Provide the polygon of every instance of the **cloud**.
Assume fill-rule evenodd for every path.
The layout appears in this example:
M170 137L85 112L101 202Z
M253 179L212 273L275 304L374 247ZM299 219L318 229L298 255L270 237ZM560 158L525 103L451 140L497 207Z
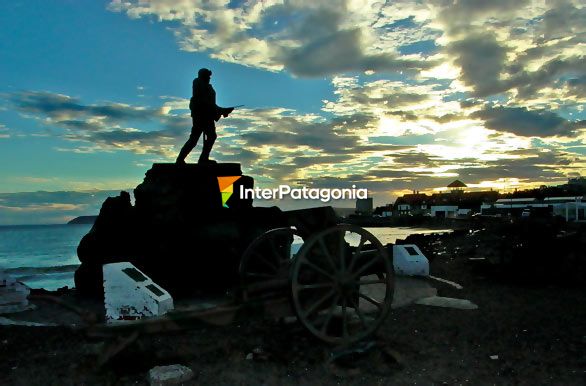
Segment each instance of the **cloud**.
M8 99L22 112L37 114L41 114L57 122L63 121L67 122L76 117L91 116L107 122L113 122L137 119L147 119L159 116L162 114L161 109L151 109L144 107L138 107L120 103L106 103L90 105L81 104L79 100L70 96L43 91L24 91L10 94Z
M9 130L5 125L1 124L0 125L0 139L7 138L11 137L10 136Z
M237 110L217 127L220 139L214 148L214 157L221 162L241 162L245 172L264 184L304 181L311 183L325 174L342 181L351 177L360 178L380 190L386 184L396 190L408 189L410 183L418 189L449 176L457 176L460 170L474 171L470 178L494 177L508 160L526 156L514 152L532 147L523 136L554 137L570 134L580 126L545 110L530 110L524 107L486 105L481 99L463 99L453 98L460 92L428 79L419 81L376 79L359 76L339 76L332 79L334 98L324 101L321 114L307 113L280 107ZM112 113L112 109L103 108L117 103L89 105L68 96L45 93L42 98L28 98L21 111L49 126L56 125L64 129L63 138L83 144L68 149L75 152L126 151L148 155L162 161L173 159L187 137L191 123L184 109L188 101L178 98L166 98L160 107L127 106ZM552 165L550 176L558 177L578 163ZM577 144L552 144L552 152L560 155L565 147ZM147 111L143 120L134 119L138 111ZM39 95L29 91L26 95Z
M532 111L523 107L510 107L498 106L492 107L488 106L471 114L472 117L478 118L484 120L486 127L493 130L510 132L522 136L536 136L540 137L559 136L570 136L574 134L576 130L586 128L586 120L572 122L567 120L552 112L541 110L536 110Z
M58 127L66 130L60 137L69 141L89 143L85 146L65 147L60 149L86 153L100 151L127 150L140 154L150 153L165 156L174 153L173 147L180 136L179 126L190 127L191 123L189 118L173 115L164 107L152 108L113 102L106 102L98 104L84 104L78 99L70 96L43 91L24 91L7 95L8 101L12 103L16 110L27 116L38 120L48 127ZM164 126L164 130L153 130L149 131L137 129L134 125L146 126L150 124Z
M582 100L586 100L586 75L575 78L567 79L566 85L568 89L568 95L573 95Z
M461 40L456 41L447 46L447 52L453 57L456 64L462 69L461 80L472 87L472 96L478 97L482 97L495 94L504 91L501 80L501 74L506 61L507 49L499 44L492 34L473 34Z
M586 55L580 56L574 56L563 58L557 57L545 63L534 71L520 71L512 76L505 84L506 89L515 88L518 92L517 97L521 99L529 99L549 85L554 87L563 82L562 78L573 75L586 76Z
M110 196L117 196L121 191L88 191L84 192L76 191L66 191L48 192L44 191L32 192L8 193L0 193L0 225L33 224L63 223L71 219L81 215L97 215L102 204L105 199Z
M182 2L159 0L126 1L114 0L107 7L112 11L126 13L130 18L153 17L162 22L175 22L169 25L183 50L209 53L212 58L248 66L274 71L286 70L297 76L327 76L348 71L374 70L387 72L412 71L428 68L431 64L421 57L400 55L398 48L413 42L413 35L426 39L431 32L419 23L419 19L412 16L421 12L402 1L391 6L374 0L363 2L344 0L318 2L301 0L287 2L273 1L232 3L224 1L190 1ZM393 25L393 19L385 16L391 14L405 18L412 17L411 22Z
M352 30L338 31L331 35L313 41L309 44L292 50L288 50L280 56L286 68L294 74L301 76L324 76L355 71L397 72L404 71L417 71L432 67L433 63L414 59L400 59L398 55L389 53L373 54L366 54L363 50L363 38L361 29L350 29Z

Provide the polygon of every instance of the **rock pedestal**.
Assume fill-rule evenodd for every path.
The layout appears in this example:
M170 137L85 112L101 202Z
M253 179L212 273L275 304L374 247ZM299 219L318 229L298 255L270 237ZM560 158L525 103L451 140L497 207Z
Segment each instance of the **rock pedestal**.
M102 277L102 264L127 261L133 264L176 297L199 290L224 289L237 285L238 281L237 271L240 258L244 250L257 236L270 229L287 225L284 216L278 208L252 208L252 199L244 200L239 197L239 187L253 188L254 182L251 177L243 176L239 164L180 165L174 164L155 164L146 174L144 181L134 189L135 205L131 205L130 194L122 191L119 197L109 197L104 203L93 227L78 245L78 257L82 263L75 276L76 289L83 294L98 296L103 296Z

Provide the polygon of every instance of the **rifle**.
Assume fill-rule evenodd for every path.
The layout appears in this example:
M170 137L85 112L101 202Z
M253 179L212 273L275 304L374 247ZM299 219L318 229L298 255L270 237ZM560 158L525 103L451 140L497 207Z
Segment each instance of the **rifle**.
M234 109L245 106L242 103L241 105L231 106L233 107L221 108L219 109L219 113L216 117L215 121L217 122L223 116L225 119Z

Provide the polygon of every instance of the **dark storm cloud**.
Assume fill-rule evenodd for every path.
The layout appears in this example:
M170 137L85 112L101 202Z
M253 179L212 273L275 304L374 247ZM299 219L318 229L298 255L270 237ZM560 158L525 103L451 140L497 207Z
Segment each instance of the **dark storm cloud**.
M246 141L247 145L252 147L264 145L279 145L293 148L299 146L307 146L318 150L322 150L327 153L335 153L351 151L354 145L358 142L360 138L356 136L342 136L334 134L330 131L326 130L314 130L305 132L302 131L298 134L261 131L250 132L241 134L242 139Z
M504 159L496 161L490 161L481 166L468 167L457 170L460 179L473 183L477 183L486 180L495 180L501 178L514 178L525 179L531 181L541 181L559 178L564 178L565 172L560 171L560 167L567 167L571 165L571 161L567 155L551 152L523 151L524 158L510 159Z
M299 156L294 158L293 163L297 168L302 168L311 166L315 165L332 164L337 164L352 160L352 154L346 155L326 155L317 157Z
M405 92L397 88L391 90L392 92L382 89L376 82L369 84L353 87L350 92L344 95L344 103L349 104L353 104L361 106L377 105L378 106L385 104L390 108L398 108L412 105L415 103L424 101L429 99L429 95L423 93ZM385 94L381 96L373 96L379 94L382 90Z
M541 32L543 33L537 35L541 39L546 40L565 38L574 34L583 33L586 16L586 8L577 8L570 1L564 0L554 0L550 2L551 8L542 15Z
M486 127L493 130L510 132L517 135L530 137L531 136L543 137L560 136L571 136L577 129L586 128L586 120L572 122L565 119L554 113L544 110L529 110L524 107L504 107L500 106L492 107L488 106L480 110L472 113L471 117L484 120Z
M106 103L95 105L84 105L78 99L64 95L42 91L26 91L8 95L8 100L21 112L32 115L35 119L41 119L44 125L62 127L67 131L61 135L65 140L89 142L94 145L84 150L90 152L101 150L127 150L137 153L150 153L158 155L168 155L171 151L171 147L181 138L185 137L186 133L191 125L191 121L188 117L165 114L161 108L150 108L133 106L117 103ZM127 127L135 120L153 122L163 128L159 130L145 131Z
M518 97L521 99L529 99L535 96L542 88L553 85L561 76L569 74L586 74L586 56L574 56L566 58L556 58L549 61L533 72L523 71L513 75L506 83L505 89L516 88L519 92Z
M481 17L495 15L504 16L513 14L529 3L529 0L518 0L514 1L506 0L468 0L464 1L444 0L440 0L434 3L442 8L440 17L451 25L458 24L468 24Z
M570 51L586 43L585 7L577 8L572 2L565 0L547 2L543 13L530 19L525 14L536 11L527 9L528 1L511 1L505 0L487 1L479 0L454 2L450 0L438 2L439 17L451 42L445 47L445 51L454 59L454 63L461 68L461 80L472 89L472 96L486 97L513 90L517 91L515 100L530 100L540 93L544 87L559 87L564 77L586 74L586 62L583 56ZM535 61L543 62L544 58L548 60L535 70L530 69L535 65ZM533 41L523 52L519 50L527 40ZM513 44L517 39L526 41L521 44ZM514 46L514 61L507 55L513 53ZM503 41L502 37L508 34L508 39Z
M339 74L339 73L371 70L381 72L418 71L432 67L432 63L420 60L401 59L396 55L388 53L378 54L367 54L363 51L362 40L362 31L358 29L339 31L311 42L298 48L281 53L280 58L288 70L295 75L312 77Z
M258 153L252 150L243 149L239 149L236 153L232 154L222 154L222 160L228 162L236 162L250 165L257 161L261 157Z
M16 107L21 112L45 115L46 116L57 121L64 120L66 123L72 120L68 117L96 117L105 119L109 121L119 121L137 119L148 119L161 116L161 111L157 109L152 109L132 106L116 103L105 103L97 105L84 105L80 103L78 99L64 95L41 91L25 91L12 94L8 98Z
M87 138L92 142L99 142L107 144L117 143L120 144L129 144L133 142L158 143L164 139L170 139L167 133L163 131L153 131L149 132L139 131L113 130L111 131L103 131L90 134Z
M586 75L577 78L569 79L567 82L567 86L569 90L569 94L575 96L579 98L586 99Z
M462 79L465 83L473 88L472 96L483 97L504 91L502 83L500 80L501 73L505 65L507 50L499 44L493 35L476 33L469 36L461 40L451 43L447 48L448 52L455 57L455 62L462 70Z
M441 158L434 156L421 152L396 152L388 155L388 157L392 158L394 168L395 167L404 167L408 168L423 167L435 167L440 165L439 160ZM445 162L453 163L453 161L447 161Z

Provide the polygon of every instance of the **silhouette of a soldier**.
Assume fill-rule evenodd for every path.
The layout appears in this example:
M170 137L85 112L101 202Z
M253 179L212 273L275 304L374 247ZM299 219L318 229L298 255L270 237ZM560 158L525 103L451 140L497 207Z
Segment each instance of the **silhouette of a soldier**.
M196 145L202 133L204 134L204 140L202 152L199 159L198 163L215 162L208 159L213 145L217 137L215 124L222 116L226 117L235 109L232 107L224 108L216 105L216 95L215 91L210 83L212 73L209 69L203 68L198 71L198 77L193 80L192 87L192 96L189 107L191 111L192 123L192 130L189 138L182 148L175 163L184 164L187 156L193 149Z

